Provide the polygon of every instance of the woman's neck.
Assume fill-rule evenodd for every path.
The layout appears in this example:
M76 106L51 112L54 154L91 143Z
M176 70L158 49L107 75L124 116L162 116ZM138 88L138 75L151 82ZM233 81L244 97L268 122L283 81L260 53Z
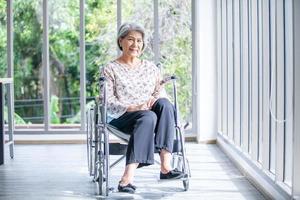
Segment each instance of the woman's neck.
M134 67L141 62L140 61L137 57L134 57L122 55L123 56L121 56L116 60L123 64L127 65L129 67Z

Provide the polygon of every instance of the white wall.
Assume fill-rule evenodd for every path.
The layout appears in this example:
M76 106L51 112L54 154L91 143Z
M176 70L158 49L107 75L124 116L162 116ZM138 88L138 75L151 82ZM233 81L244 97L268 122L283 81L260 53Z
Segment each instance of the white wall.
M194 14L193 20L195 32L194 38L194 53L195 59L193 63L196 68L194 77L196 77L195 98L196 104L197 120L195 121L196 125L197 140L200 142L215 140L217 135L217 51L216 47L217 43L217 36L216 32L217 24L216 0L202 0L200 1L194 0L195 13Z

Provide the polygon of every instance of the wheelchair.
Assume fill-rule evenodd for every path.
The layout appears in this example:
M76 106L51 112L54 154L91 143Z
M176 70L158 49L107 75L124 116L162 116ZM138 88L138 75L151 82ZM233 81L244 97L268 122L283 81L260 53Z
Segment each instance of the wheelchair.
M130 135L120 131L118 129L107 123L107 108L106 85L106 81L105 77L100 77L99 82L99 87L103 93L101 99L97 98L95 101L95 105L88 109L86 115L87 122L86 126L87 140L87 157L89 174L97 185L98 195L107 196L114 190L110 185L110 169L119 163L125 158L126 154L127 145L129 141ZM191 176L189 165L186 155L183 128L179 123L179 117L176 86L176 76L170 76L164 79L164 83L173 82L173 95L175 111L175 137L172 158L172 167L184 173L184 178L179 179L183 184L184 191L189 190L189 179ZM120 140L120 143L110 143L109 137L111 133ZM122 156L111 164L110 163L110 155L119 155Z

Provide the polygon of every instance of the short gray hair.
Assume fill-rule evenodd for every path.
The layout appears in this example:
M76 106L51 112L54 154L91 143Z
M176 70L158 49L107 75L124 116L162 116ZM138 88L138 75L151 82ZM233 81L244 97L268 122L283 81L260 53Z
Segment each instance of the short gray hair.
M144 50L145 46L145 39L144 41L145 36L145 32L143 27L142 26L135 23L125 23L121 25L118 31L117 39L117 43L120 50L122 51L122 48L119 42L119 40L125 38L131 30L132 31L136 31L142 34L143 44L142 50Z

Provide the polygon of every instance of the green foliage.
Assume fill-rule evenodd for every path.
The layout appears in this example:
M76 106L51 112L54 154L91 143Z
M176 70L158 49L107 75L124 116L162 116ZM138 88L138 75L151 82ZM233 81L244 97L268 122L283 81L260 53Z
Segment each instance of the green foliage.
M66 122L67 123L73 124L80 123L81 121L81 114L79 111L75 116L67 119ZM87 103L86 106L86 111L90 109L91 107L95 105L95 102L93 101L91 101Z
M26 124L26 123L18 114L14 113L14 118L15 124ZM5 105L4 110L4 121L7 122L8 122L8 109Z
M60 124L60 120L57 114L59 111L59 100L57 96L53 95L52 97L51 95L51 101L50 105L51 113L51 123L54 124Z

